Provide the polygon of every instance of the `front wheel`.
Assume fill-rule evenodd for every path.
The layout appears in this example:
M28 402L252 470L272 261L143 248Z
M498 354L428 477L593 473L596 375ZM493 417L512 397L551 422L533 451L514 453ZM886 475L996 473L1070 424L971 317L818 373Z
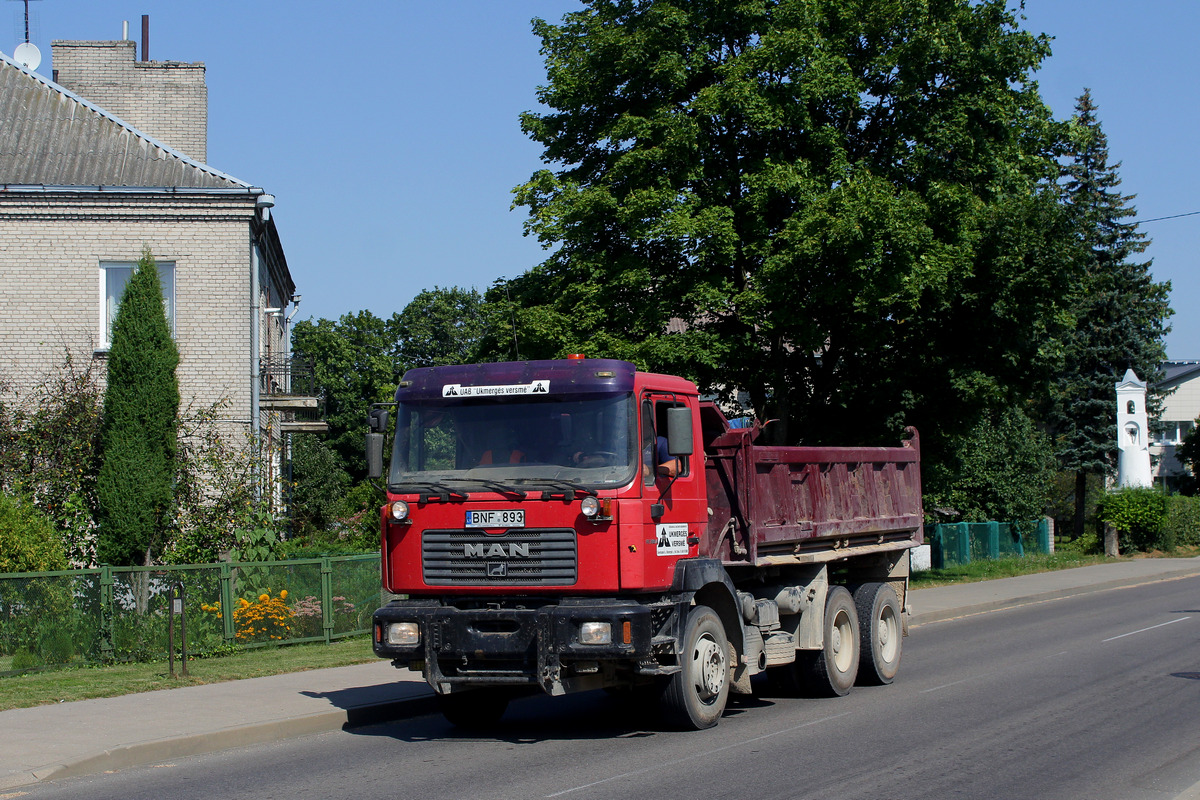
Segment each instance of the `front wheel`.
M729 646L723 626L717 614L707 606L695 606L688 614L681 651L681 670L670 677L662 696L663 708L668 721L681 728L700 730L715 726L724 712L729 692Z

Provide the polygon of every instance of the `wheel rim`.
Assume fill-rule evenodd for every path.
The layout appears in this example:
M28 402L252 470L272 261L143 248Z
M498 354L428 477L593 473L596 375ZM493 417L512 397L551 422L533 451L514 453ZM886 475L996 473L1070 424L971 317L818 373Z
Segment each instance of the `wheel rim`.
M877 650L882 660L886 663L892 663L896 659L900 644L900 628L895 609L890 605L885 605L880 614L877 626Z
M698 639L692 655L694 682L698 698L703 702L710 703L717 698L723 688L725 671L724 656L719 645L711 635L705 634Z
M852 665L854 653L853 638L853 630L849 614L840 608L834 618L830 638L832 660L838 671L844 673L849 671Z

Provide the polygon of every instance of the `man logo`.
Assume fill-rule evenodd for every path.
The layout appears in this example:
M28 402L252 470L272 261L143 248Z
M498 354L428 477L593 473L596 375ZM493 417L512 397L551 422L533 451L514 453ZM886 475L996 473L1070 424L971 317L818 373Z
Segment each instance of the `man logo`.
M530 558L530 543L513 543L506 545L502 543L480 544L464 544L463 558Z
M487 576L490 578L502 578L507 577L507 564L503 562L489 562L487 565Z

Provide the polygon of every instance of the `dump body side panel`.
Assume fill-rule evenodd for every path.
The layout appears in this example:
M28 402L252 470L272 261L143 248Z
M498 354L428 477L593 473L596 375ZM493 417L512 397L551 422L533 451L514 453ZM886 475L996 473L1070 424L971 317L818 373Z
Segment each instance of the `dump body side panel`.
M918 437L914 429L901 447L788 447L760 446L753 443L759 429L719 429L720 412L708 407L703 412L706 459L706 486L712 511L703 543L703 554L720 558L727 563L759 565L836 560L842 553L903 549L922 543L923 537Z

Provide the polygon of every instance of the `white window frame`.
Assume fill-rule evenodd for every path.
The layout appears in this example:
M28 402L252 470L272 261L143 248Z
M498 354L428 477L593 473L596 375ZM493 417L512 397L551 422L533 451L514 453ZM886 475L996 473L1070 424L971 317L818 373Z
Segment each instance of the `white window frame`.
M131 276L137 262L112 259L99 261L98 279L99 340L101 344L98 350L107 351L111 346L110 334L112 320L109 315L108 274L109 269L128 269ZM172 339L176 334L176 261L155 261L164 293L164 306ZM120 300L113 303L112 313L114 318Z

